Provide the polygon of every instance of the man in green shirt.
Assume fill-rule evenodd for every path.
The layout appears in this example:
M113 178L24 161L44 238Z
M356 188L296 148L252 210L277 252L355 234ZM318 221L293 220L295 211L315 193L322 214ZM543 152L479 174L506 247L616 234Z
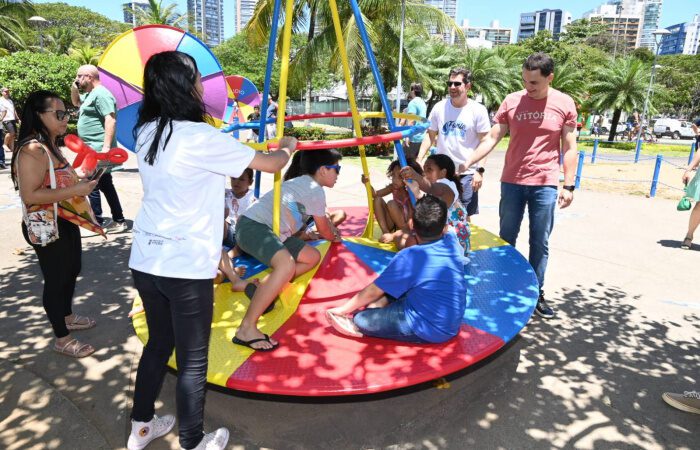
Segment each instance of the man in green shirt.
M74 106L79 107L78 132L79 137L90 147L99 152L107 151L116 146L116 99L102 84L99 78L99 73L96 67L92 65L83 65L78 69L76 78L71 87L71 99ZM118 195L113 183L111 173L105 172L99 180L95 189L89 196L90 203L98 221L102 224L103 222L100 192L104 193L110 208L113 221L104 228L107 233L114 233L126 231L127 227Z

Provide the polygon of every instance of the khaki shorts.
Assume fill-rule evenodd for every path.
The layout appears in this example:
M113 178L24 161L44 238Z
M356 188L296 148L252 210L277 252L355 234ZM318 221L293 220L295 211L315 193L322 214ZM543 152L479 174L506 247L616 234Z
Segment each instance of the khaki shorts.
M235 233L237 244L241 249L269 267L271 264L271 260L276 253L282 249L286 249L296 261L300 253L306 244L303 240L293 236L289 237L282 243L279 237L275 235L270 227L243 216L237 220Z

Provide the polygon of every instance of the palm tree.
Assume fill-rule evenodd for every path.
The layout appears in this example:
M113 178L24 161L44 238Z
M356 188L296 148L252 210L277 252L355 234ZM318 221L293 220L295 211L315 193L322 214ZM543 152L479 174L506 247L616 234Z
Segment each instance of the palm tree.
M68 54L78 36L75 30L70 28L61 27L54 30L46 36L47 42L47 47L51 53L58 54L56 55Z
M490 112L499 107L506 95L510 92L511 80L509 73L504 61L493 51L485 49L467 49L466 58L462 59L461 64L472 72L472 91L476 94L480 94L483 98L482 102Z
M601 68L595 80L589 85L591 109L602 111L613 108L613 116L608 140L613 141L622 110L631 111L635 109L640 110L644 102L649 73L648 67L641 61L635 58L629 57L623 59L619 59L612 65Z
M24 41L18 32L28 26L27 19L35 13L32 3L28 1L15 2L7 0L0 0L0 42L2 42L4 47L13 47L21 49L25 47Z
M450 69L460 64L459 61L462 56L462 51L455 46L447 44L441 39L430 39L426 41L418 37L412 36L407 39L406 44L409 53L414 60L413 63L418 74L416 80L422 83L425 92L431 92L430 97L425 99L429 109L442 98L446 95L447 90L445 85L445 81Z
M81 44L73 46L70 50L70 57L81 65L85 65L89 64L93 65L97 65L99 58L102 53L101 49L93 47L89 40Z
M554 76L551 86L554 88L571 96L574 101L577 105L582 105L587 96L585 77L583 71L568 62L555 65Z
M177 27L187 20L187 15L177 13L176 10L178 6L176 3L172 3L164 7L162 4L163 0L148 0L149 6L145 8L137 7L129 8L129 11L134 15L137 24L141 25L152 24L158 24L169 25Z

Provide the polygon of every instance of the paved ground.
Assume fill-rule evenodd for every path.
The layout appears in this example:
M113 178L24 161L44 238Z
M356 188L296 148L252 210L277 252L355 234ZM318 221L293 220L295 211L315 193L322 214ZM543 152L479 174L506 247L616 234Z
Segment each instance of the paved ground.
M523 448L697 448L700 418L669 408L660 398L662 391L699 390L700 303L694 283L700 258L700 245L692 251L679 250L689 214L675 212L675 201L585 191L577 192L572 207L559 212L551 242L550 267L546 289L559 315L549 322L534 317L516 341L488 360L450 378L449 389L438 389L431 383L394 393L350 399L313 401L212 391L207 395L206 426L230 426L232 449L345 449L378 448L404 449ZM127 318L134 292L127 266L130 234L84 239L82 274L76 289L76 311L97 317L99 326L78 336L100 349L92 356L78 361L50 352L51 332L41 307L41 278L34 254L25 245L18 230L21 213L6 170L0 174L0 293L0 447L8 449L85 449L122 448L126 439L135 368L142 348ZM497 232L498 183L502 154L494 155L488 163L479 224ZM358 168L346 163L338 186L329 193L330 205L361 205ZM141 194L138 172L131 168L114 176L128 218L135 217ZM175 375L166 376L157 412L174 412ZM175 432L148 447L154 449L178 448ZM527 234L525 230L517 247L526 252ZM380 187L385 181L379 170L372 177Z

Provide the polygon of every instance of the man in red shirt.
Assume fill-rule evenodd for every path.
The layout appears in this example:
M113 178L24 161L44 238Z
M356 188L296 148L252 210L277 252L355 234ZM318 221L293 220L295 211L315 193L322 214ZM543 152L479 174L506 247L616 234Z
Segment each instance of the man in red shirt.
M510 131L510 140L501 179L501 198L499 208L501 238L515 246L526 207L529 215L529 230L530 238L529 261L536 273L540 287L540 293L535 313L544 318L554 317L554 310L546 304L543 291L544 279L549 254L548 239L553 227L555 206L562 208L569 206L573 200L574 182L577 159L576 128L577 111L571 97L551 87L554 68L553 60L545 53L535 53L528 57L522 66L522 76L525 89L508 95L501 105L494 118L495 123L488 134L476 149L467 164L472 165L488 155L503 137ZM563 154L564 182L562 190L558 192L560 150Z

